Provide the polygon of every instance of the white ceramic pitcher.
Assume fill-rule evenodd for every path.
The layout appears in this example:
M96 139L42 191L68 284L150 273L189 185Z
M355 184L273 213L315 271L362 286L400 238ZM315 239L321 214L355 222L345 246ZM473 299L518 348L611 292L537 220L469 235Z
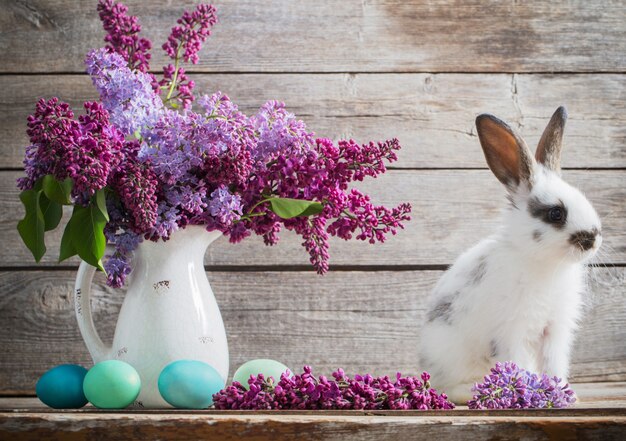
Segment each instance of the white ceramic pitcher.
M188 359L204 361L214 367L226 382L229 368L229 359L226 335L219 309L204 269L203 260L207 247L221 235L220 231L208 232L201 226L188 226L184 229L174 232L169 241L143 241L135 252L127 293L119 314L112 347L105 346L94 327L90 306L91 285L95 268L83 261L79 267L75 288L75 309L80 331L94 363L110 359L117 359L127 362L137 370L141 378L141 392L135 403L135 407L155 408L170 407L160 396L157 384L159 373L170 362L181 359Z

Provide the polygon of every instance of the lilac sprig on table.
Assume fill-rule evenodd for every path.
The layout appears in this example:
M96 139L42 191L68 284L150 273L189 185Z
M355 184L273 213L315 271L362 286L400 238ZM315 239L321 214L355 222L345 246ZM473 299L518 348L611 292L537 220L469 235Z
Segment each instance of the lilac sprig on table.
M297 410L301 409L314 410L384 410L445 410L454 408L454 404L450 402L445 394L438 394L435 390L430 388L430 375L425 372L419 377L403 377L399 372L394 379L387 376L375 377L369 374L348 377L341 368L332 373L332 379L321 375L316 377L309 366L304 366L303 373L291 376L289 372L283 373L279 381L275 381L273 377L265 378L262 374L250 376L248 390L238 382L234 382L213 396L215 409L230 410Z
M202 225L209 231L221 231L234 244L253 234L260 235L267 246L277 244L281 229L291 230L302 237L302 244L318 274L329 270L329 238L356 239L371 243L384 242L389 234L396 234L410 218L411 207L407 202L391 208L375 204L353 184L386 172L386 163L397 161L398 140L360 144L352 140L333 141L317 136L279 101L268 101L254 114L247 116L222 92L200 96L192 110L194 83L186 78L181 63L198 63L198 53L217 20L214 6L201 4L181 17L162 48L175 62L165 67L162 81L149 72L151 41L140 37L140 24L124 5L108 0L100 0L97 7L106 32L106 47L89 51L85 59L86 67L101 100L84 104L86 114L77 118L68 104L56 99L40 100L28 121L30 142L24 162L26 176L18 181L27 216L17 225L20 234L38 262L45 253L44 233L57 227L65 204L75 208L61 240L60 261L75 255L106 272L108 284L119 288L132 270L132 253L143 240L168 240L173 232L189 225ZM105 257L105 244L113 247Z
M472 409L529 409L562 408L567 407L575 403L576 399L574 392L567 384L563 384L558 377L551 377L546 374L539 375L518 367L514 362L498 362L491 370L490 374L484 377L484 381L475 385L472 390L476 393L467 405Z

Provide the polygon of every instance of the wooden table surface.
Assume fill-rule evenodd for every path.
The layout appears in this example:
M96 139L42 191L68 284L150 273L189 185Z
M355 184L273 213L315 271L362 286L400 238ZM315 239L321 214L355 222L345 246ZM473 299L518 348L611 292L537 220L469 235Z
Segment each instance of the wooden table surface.
M35 397L0 398L0 440L18 440L71 439L75 440L112 439L248 439L252 440L277 439L372 440L397 439L544 439L565 440L572 439L626 440L626 382L607 383L584 383L572 385L579 397L579 402L569 409L537 410L476 411L463 406L451 411L254 411L178 410L100 410L89 406L76 410L56 410L47 408Z

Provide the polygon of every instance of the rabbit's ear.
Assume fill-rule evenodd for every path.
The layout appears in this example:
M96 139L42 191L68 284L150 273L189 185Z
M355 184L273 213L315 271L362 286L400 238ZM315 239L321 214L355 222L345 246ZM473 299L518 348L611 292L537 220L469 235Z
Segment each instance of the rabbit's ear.
M532 154L522 139L504 122L489 114L480 114L476 120L477 132L489 167L497 178L510 190L514 190L523 182L531 187L531 179L535 162Z
M567 110L562 106L555 111L550 120L542 135L537 148L535 156L538 162L542 164L547 168L560 174L560 161L564 128L567 118Z

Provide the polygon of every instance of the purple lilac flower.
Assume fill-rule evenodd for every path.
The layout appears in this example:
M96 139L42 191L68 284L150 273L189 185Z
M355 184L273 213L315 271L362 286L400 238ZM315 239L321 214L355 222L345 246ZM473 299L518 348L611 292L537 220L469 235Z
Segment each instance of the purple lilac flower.
M310 367L304 366L303 373L292 376L290 372L284 372L278 382L273 377L265 378L262 374L252 375L248 381L249 389L244 388L240 383L234 382L213 396L215 408L225 410L254 410L277 409L285 410L314 409L335 409L378 410L382 409L403 410L413 409L420 410L446 410L454 408L454 404L448 401L445 394L438 394L435 390L430 388L430 375L425 372L419 377L403 377L399 372L394 379L387 376L375 377L369 374L348 377L341 368L332 373L332 379L324 376L315 377Z
M490 374L484 377L484 381L475 385L472 390L476 393L467 405L472 409L499 409L548 408L560 408L567 407L574 403L576 399L573 391L568 384L562 384L558 377L550 377L546 374L539 375L520 368L513 362L498 362L491 370Z
M87 73L91 76L93 84L99 92L102 103L109 113L112 122L125 134L131 134L142 128L153 126L162 114L163 104L160 98L153 90L150 76L140 71L131 71L122 56L116 53L111 53L103 49L93 50L88 53L85 61L87 68Z
M122 205L120 201L114 198L107 198L107 208L110 220L106 226L104 231L108 244L114 247L115 251L104 256L104 267L107 272L107 285L115 287L119 287L123 286L127 277L130 273L132 269L132 261L133 253L143 240L142 235L134 233L129 226L133 223L133 218L131 213Z
M139 156L143 161L150 160L154 170L162 181L170 185L183 182L193 177L192 181L202 178L217 185L224 183L234 184L246 182L251 166L248 150L250 144L254 142L252 127L248 124L247 119L227 97L218 92L212 96L200 98L206 110L206 115L188 111L183 114L173 111L165 111L155 126L144 131L142 147Z
M143 234L152 229L157 221L157 194L158 184L156 176L150 167L144 163L140 162L135 158L127 154L124 162L119 167L110 186L115 189L120 200L129 216L126 225L129 229L137 234Z
M142 241L141 235L126 231L119 234L115 236L113 240L109 239L109 242L116 247L117 252L124 255L129 256L138 246Z
M37 180L47 174L52 174L57 180L61 181L69 177L74 181L73 196L82 203L97 191L105 186L111 172L120 162L123 138L121 133L109 123L109 115L98 102L84 102L85 113L76 120L69 104L60 102L56 97L47 101L42 99L37 103L35 113L28 117L28 133L31 143L27 150L24 162L26 177L18 179L18 187L23 190L32 188Z
M294 114L286 111L284 103L276 101L268 101L251 120L254 127L258 134L258 139L256 147L253 153L253 157L257 160L267 163L279 155L297 155L307 151L311 150L314 143L313 133L307 132L305 124L301 121L296 119Z
M173 186L165 189L165 198L170 205L180 207L180 209L188 214L188 217L199 216L203 214L208 205L206 194L206 188L200 183L194 187L190 184L184 186L180 185Z
M204 41L211 35L211 28L217 21L216 10L211 4L199 4L193 12L185 11L182 17L177 20L178 25L172 28L168 41L163 46L164 51L173 59L180 57L186 61L195 64L199 61L198 53L200 50Z
M122 287L131 271L130 263L127 257L116 252L115 255L105 256L104 267L107 274L107 284L112 287L117 288Z
M354 189L348 190L350 182L361 180L366 176L374 177L386 171L383 160L392 161L397 159L395 153L400 147L396 139L382 143L359 145L352 141L341 141L336 145L328 139L317 139L311 150L298 149L290 154L280 154L267 164L257 165L255 172L255 181L250 183L244 197L244 206L254 206L260 199L260 195L269 187L276 196L321 201L324 205L323 213L308 219L300 218L281 220L271 215L255 217L246 221L246 226L267 240L267 235L273 226L270 220L283 223L286 228L300 234L304 240L303 244L310 255L310 260L321 275L328 270L328 235L334 235L347 240L353 237L373 243L383 242L388 234L396 234L410 218L411 204L403 204L391 209L373 204L369 197ZM309 136L303 128L301 134L305 139ZM266 208L259 206L254 213L260 212ZM275 243L276 237L272 235L270 244Z
M164 67L164 79L159 84L148 71L150 41L139 37L140 28L136 17L128 16L126 7L111 0L99 0L98 10L106 32L107 48L91 51L86 58L87 70L101 97L101 103L85 103L86 114L76 120L70 106L57 100L40 101L28 124L31 145L26 148L25 164L26 176L18 181L19 188L30 189L44 175L51 174L60 180L70 177L74 182L73 201L85 205L95 191L106 187L110 221L105 228L106 237L117 248L105 263L112 273L110 284L121 284L128 274L132 251L142 239L167 240L173 231L191 224L222 231L234 244L255 232L268 245L277 244L282 227L300 235L318 273L324 273L329 269L328 237L355 238L373 243L384 241L388 234L395 234L409 218L410 204L390 208L374 205L368 196L350 187L350 183L386 172L384 161L396 161L397 140L359 145L352 140L335 143L327 139L317 139L281 102L269 101L252 117L245 116L227 96L219 92L199 99L203 112L190 111L193 83L179 64L183 61L197 63L199 50L216 21L215 10L211 5L199 5L194 12L185 12L163 47L175 64ZM270 197L296 198L317 201L323 204L323 212L308 218L282 219L271 211L266 201ZM158 94L162 89L166 95L163 100L171 107L187 109L181 113L166 109ZM139 136L139 141L124 140L124 134Z
M168 240L173 232L179 229L180 213L176 207L172 207L165 201L161 201L158 206L156 221L154 225L146 234L147 238L157 242L159 239Z
M211 193L211 197L208 206L210 214L224 226L230 226L235 221L239 219L243 213L242 212L241 198L238 195L230 193L226 187L222 185Z
M168 90L165 102L179 101L184 109L188 109L194 99L193 92L195 85L186 75L184 68L178 66L181 60L195 64L199 61L198 53L204 42L211 34L211 27L217 23L216 9L211 5L207 4L199 4L193 12L185 11L182 17L177 20L178 25L173 27L166 43L162 47L170 58L175 59L175 64L170 64L164 68L164 79L160 82L160 86ZM176 89L176 95L172 94Z
M140 38L139 34L141 30L137 17L127 15L128 7L121 3L116 3L112 0L99 0L97 8L104 29L107 33L104 41L108 43L106 47L109 52L114 52L120 54L125 61L127 66L132 70L137 70L141 72L148 72L151 55L149 52L152 46L151 42L145 38Z

